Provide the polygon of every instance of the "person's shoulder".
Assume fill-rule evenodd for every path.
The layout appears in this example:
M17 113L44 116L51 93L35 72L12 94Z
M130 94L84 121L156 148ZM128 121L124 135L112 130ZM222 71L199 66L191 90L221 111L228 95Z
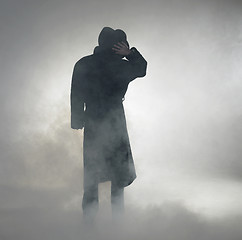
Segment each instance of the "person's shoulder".
M125 63L129 62L128 61L126 58L122 58L121 61Z
M78 60L75 64L75 66L81 65L89 62L89 60L90 62L93 57L93 53L92 55L85 56Z
M129 64L129 62L126 58L122 58L120 61L120 64L124 65L124 66Z

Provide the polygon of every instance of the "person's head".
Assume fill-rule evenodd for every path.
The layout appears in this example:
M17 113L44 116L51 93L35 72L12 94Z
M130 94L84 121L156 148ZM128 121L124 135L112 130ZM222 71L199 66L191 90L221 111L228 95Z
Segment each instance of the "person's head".
M117 29L115 30L109 27L104 27L100 33L98 39L98 43L101 48L106 49L112 49L113 45L118 43L119 42L124 42L129 46L127 39L127 37L124 31L120 29Z

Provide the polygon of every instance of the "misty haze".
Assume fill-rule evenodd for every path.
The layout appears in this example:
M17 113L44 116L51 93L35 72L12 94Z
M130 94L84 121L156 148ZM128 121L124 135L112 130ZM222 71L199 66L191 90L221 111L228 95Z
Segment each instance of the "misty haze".
M223 0L171 0L131 1L91 0L86 2L75 0L51 0L47 1L11 0L1 2L0 15L1 91L0 186L0 240L23 240L110 239L221 240L240 240L242 236L242 187L242 147L242 93L241 71L242 58L242 3L238 0L227 1ZM110 181L99 184L99 210L92 228L85 226L82 216L83 178L83 130L74 130L70 128L70 92L74 64L81 58L91 54L98 43L98 35L104 26L125 30L130 47L136 47L148 63L146 76L130 82L123 104L132 154L137 177L124 191L125 212L119 222L112 222Z

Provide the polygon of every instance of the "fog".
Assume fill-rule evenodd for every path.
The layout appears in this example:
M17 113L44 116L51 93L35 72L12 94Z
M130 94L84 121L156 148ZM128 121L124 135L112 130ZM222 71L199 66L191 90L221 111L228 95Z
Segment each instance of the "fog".
M213 240L241 239L242 193L241 135L242 97L241 93L242 19L241 15L242 5L240 1L200 1L196 0L130 1L100 1L54 0L46 1L12 0L2 1L0 11L0 63L1 72L0 105L1 109L0 138L0 235L1 239L113 239L209 239ZM91 232L84 225L82 219L81 202L82 194L82 132L70 129L70 92L71 76L75 62L85 55L92 54L99 33L104 26L123 29L127 34L130 45L136 47L148 61L147 75L143 78L133 81L129 86L124 102L129 134L138 178L125 191L126 215L118 224L111 223L109 183L100 184L100 209L96 222Z

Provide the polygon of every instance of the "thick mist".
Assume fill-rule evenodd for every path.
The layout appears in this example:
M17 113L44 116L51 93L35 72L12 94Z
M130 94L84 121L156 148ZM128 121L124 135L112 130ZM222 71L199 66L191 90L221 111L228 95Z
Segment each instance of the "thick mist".
M42 239L177 239L192 240L209 239L214 240L241 239L242 194L241 189L241 155L241 111L242 107L241 82L241 47L242 39L241 16L242 4L238 1L203 1L179 0L169 1L93 1L83 2L75 0L47 1L1 1L0 16L0 63L1 72L0 105L1 109L0 136L0 239L19 239L29 240ZM130 84L124 102L130 140L137 173L137 178L132 185L125 189L126 214L117 225L111 223L110 196L110 183L100 184L100 209L95 225L91 231L83 225L81 206L83 173L82 164L82 132L70 129L70 92L71 76L75 62L85 55L92 54L99 32L105 26L123 29L127 34L130 46L135 46L148 61L147 77L136 80Z

